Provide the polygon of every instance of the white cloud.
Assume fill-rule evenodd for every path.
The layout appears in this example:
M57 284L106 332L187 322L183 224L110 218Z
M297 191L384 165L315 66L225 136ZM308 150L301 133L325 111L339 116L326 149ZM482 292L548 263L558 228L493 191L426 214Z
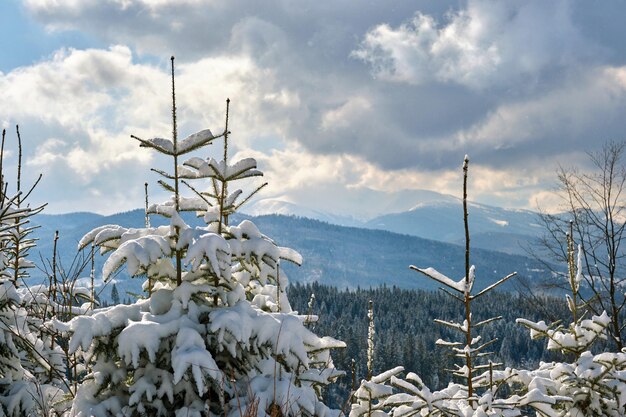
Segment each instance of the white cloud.
M548 70L566 70L568 66L577 64L593 53L598 53L597 48L585 41L572 22L570 2L565 0L546 2L538 0L519 2L488 0L469 0L466 8L448 14L446 23L441 24L432 17L419 12L408 22L394 28L387 24L378 25L366 34L360 49L353 52L355 56L371 64L375 75L386 80L419 84L435 81L455 83L478 89L506 86L516 86L520 83L534 83Z
M132 186L132 181L142 184L149 175L149 166L166 162L145 149L140 149L137 142L130 138L131 133L140 137L171 136L171 96L170 71L168 67L135 62L128 47L114 46L106 50L60 50L47 60L0 75L0 113L8 118L5 124L21 123L25 132L25 163L33 174L44 171L47 187L53 181L76 188L76 205L80 206L95 198L88 190L100 185L106 188L104 197L115 194L114 186ZM233 148L245 148L262 135L276 137L284 127L274 116L299 106L298 94L286 88L276 88L279 84L271 70L261 69L248 57L220 55L178 65L176 69L178 128L181 137L208 127L218 134L224 127L225 99L231 97L231 128ZM126 209L141 205L141 199L124 199L120 208ZM45 197L51 200L50 210L56 211L55 201L68 197L49 192Z
M298 108L301 103L300 98L297 92L293 92L283 88L279 92L274 92L266 93L263 98L264 101L271 104L276 104L285 107Z
M3 98L0 102L0 112L27 128L29 141L25 143L26 164L41 167L56 161L64 161L78 176L95 175L106 169L115 169L121 160L144 165L150 158L141 153L129 138L129 130L136 129L141 132L155 126L155 105L167 102L166 97L161 98L153 91L158 82L167 83L167 77L156 68L133 65L130 49L115 45L108 50L62 50L54 54L49 61L44 61L28 67L21 67L0 77L0 86ZM34 135L30 124L41 127ZM136 110L139 104L141 111Z
M366 97L359 96L351 98L341 105L325 112L322 117L321 126L323 130L342 128L348 128L361 121L359 119L366 117L371 117L372 103Z
M39 145L37 149L37 153L27 162L34 167L45 167L49 165L62 157L61 149L65 149L67 147L67 143L62 140L54 138L49 138Z
M260 169L264 172L264 180L270 183L264 193L264 197L280 199L315 209L330 211L339 214L348 212L358 217L366 218L386 212L406 210L418 202L410 199L397 206L391 204L398 201L398 196L420 190L426 190L461 197L462 183L461 160L451 169L431 170L410 169L384 170L359 157L346 154L338 155L312 155L297 144L284 149L265 152L247 150L237 154L235 158L249 156L256 158ZM536 208L535 198L547 187L546 178L553 176L553 170L539 158L523 169L512 167L505 169L496 169L472 162L470 166L470 199L474 201L485 201L505 207Z

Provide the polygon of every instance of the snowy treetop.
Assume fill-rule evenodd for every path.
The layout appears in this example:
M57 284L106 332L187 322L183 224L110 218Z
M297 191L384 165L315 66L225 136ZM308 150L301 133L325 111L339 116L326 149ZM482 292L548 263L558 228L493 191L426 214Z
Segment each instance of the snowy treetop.
M161 153L172 156L177 155L182 155L202 147L216 138L208 128L191 135L180 141L177 141L177 145L175 150L173 141L169 139L159 138L153 138L146 140L138 138L134 136L133 137L141 142L140 146L152 148Z
M195 157L185 161L179 169L181 178L191 179L210 178L214 178L223 181L232 181L257 176L263 176L262 172L256 169L257 165L256 160L252 158L248 158L238 161L233 164L229 164L224 161L218 161L212 158L206 160Z

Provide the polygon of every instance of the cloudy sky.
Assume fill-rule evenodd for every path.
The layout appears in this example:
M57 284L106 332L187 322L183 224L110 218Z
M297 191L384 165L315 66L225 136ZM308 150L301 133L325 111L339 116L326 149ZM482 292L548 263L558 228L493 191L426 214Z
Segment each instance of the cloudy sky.
M30 178L45 174L33 200L49 202L48 213L76 211L116 212L143 206L143 184L147 179L159 199L149 167L168 168L168 162L137 146L129 134L146 137L171 135L169 67L170 55L176 55L178 122L181 137L207 127L221 132L226 98L232 99L232 153L256 157L269 182L264 196L332 212L364 216L387 210L409 209L421 188L460 196L462 156L471 157L471 199L484 203L516 208L550 207L557 164L585 166L585 152L599 148L604 141L626 139L626 2L605 0L452 1L442 0L299 0L8 0L0 3L0 120L7 129L8 166L15 167L15 123L19 123L24 143L25 175ZM219 155L219 144L208 151Z

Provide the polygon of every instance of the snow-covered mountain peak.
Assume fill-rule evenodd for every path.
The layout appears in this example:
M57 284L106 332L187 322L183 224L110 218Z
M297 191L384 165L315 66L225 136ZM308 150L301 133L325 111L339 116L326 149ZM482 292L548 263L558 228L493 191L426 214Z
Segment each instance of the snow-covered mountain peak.
M254 216L274 214L302 217L318 220L334 224L350 226L357 226L362 223L349 216L345 216L339 215L326 211L309 208L289 201L278 198L267 198L254 201L246 206L242 207L242 212L249 215Z

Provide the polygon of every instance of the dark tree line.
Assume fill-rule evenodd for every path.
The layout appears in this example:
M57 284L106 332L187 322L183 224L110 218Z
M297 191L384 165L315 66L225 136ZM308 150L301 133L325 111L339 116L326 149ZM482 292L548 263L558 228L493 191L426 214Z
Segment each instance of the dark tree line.
M451 369L454 361L446 349L434 345L437 339L451 337L450 331L433 322L434 318L451 320L463 314L462 307L444 293L419 290L408 290L385 286L373 289L343 290L313 283L305 285L297 284L289 286L288 295L293 308L303 314L307 314L311 294L316 294L311 312L320 318L314 325L316 333L332 336L346 342L347 348L333 352L333 358L336 368L346 371L346 376L331 388L329 399L333 405L339 406L346 401L352 388L352 362L354 358L356 374L355 379L357 385L366 375L366 359L368 322L367 317L368 301L372 299L374 308L375 344L374 375L402 364L407 371L416 372L431 389L440 389L447 385L451 377L445 369ZM546 350L545 343L531 340L527 329L515 323L515 319L521 317L531 320L567 320L570 314L561 299L544 297L532 300L510 292L495 292L481 297L474 307L475 320L480 320L493 316L500 316L504 318L482 328L483 338L499 338L492 348L494 361L511 367L526 368L533 367L541 361L555 360L554 353ZM538 310L536 302L542 303L542 308Z

